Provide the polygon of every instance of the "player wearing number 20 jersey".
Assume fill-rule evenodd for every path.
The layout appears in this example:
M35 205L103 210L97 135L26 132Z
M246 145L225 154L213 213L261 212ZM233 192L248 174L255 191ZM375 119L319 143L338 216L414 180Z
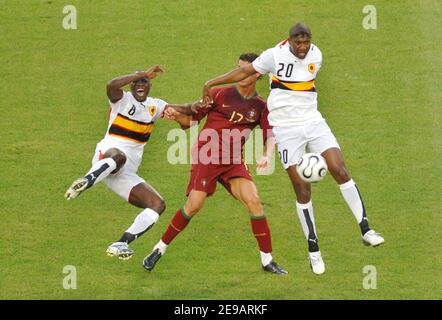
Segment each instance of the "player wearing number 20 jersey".
M253 62L253 67L262 74L269 73L270 86L271 90L267 101L270 114L269 119L270 125L281 127L286 127L305 124L312 121L319 121L323 119L317 108L317 94L315 84L315 79L317 74L321 67L322 59L322 53L313 43L304 59L297 58L291 53L289 41L285 40L272 48L265 51Z
M210 100L209 93L211 87L238 81L256 72L269 75L270 83L270 94L268 98L269 122L273 129L281 161L288 174L296 193L296 207L303 231L308 243L310 264L314 274L322 274L326 269L320 253L314 220L310 184L302 180L296 172L296 165L299 159L306 150L321 154L326 160L330 173L339 185L342 195L350 208L360 227L363 241L366 245L376 246L382 244L384 240L381 236L369 227L365 208L360 194L344 163L343 157L335 137L324 119L318 110L317 95L315 81L322 64L322 55L318 47L311 43L311 30L305 25L299 22L289 30L289 38L279 43L274 47L264 51L250 66L245 66L206 82L204 89L203 98L206 102Z

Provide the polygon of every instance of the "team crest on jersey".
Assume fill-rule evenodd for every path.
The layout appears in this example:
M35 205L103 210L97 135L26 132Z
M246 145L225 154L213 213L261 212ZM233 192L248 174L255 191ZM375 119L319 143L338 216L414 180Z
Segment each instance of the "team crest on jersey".
M154 115L156 112L156 106L150 106L149 109L149 113L151 116L155 116Z
M246 115L245 119L250 122L255 122L257 117L257 113L255 109L252 109L248 111Z
M315 71L315 64L309 64L308 67L309 72L313 74Z

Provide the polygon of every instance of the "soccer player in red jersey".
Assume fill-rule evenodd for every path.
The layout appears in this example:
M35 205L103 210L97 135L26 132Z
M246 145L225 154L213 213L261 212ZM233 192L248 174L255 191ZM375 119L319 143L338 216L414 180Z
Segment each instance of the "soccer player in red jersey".
M268 113L265 101L256 94L256 84L259 74L254 74L233 86L213 89L212 94L214 98L210 108L200 108L197 113L192 115L181 113L172 108L165 111L165 116L178 122L184 128L189 127L192 120L199 122L207 115L207 120L198 138L197 147L192 154L194 160L198 156L197 163L192 164L190 179L187 190L188 199L184 206L176 212L166 231L159 242L155 245L152 252L143 261L144 268L151 271L157 262L165 253L168 246L179 233L184 230L194 215L203 207L206 197L211 196L215 191L217 182L221 183L234 197L244 204L250 214L252 230L259 246L262 266L265 271L277 274L287 274L288 272L279 266L273 261L270 229L255 185L242 156L243 147L253 129L259 125L263 130L263 136L265 155L258 162L258 170L269 167L270 156L274 149L274 139L267 118ZM251 63L257 58L257 54L249 53L240 56L238 67Z

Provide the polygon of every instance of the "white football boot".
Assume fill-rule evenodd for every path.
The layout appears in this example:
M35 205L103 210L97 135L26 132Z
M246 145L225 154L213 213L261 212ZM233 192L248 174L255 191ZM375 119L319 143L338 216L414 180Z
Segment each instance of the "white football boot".
M109 256L113 257L113 256L117 257L122 260L127 260L131 258L134 254L133 250L129 248L128 244L125 242L116 242L112 244L111 244L106 251L107 256Z
M385 242L384 238L378 233L373 230L371 230L367 232L362 236L362 242L367 246L371 246L375 247L380 245Z
M74 181L67 191L66 190L65 197L68 201L69 200L76 198L79 195L85 190L86 190L88 184L88 180L87 179L83 177L84 178L80 178Z
M325 271L325 265L322 258L320 251L316 251L318 252L309 252L308 260L309 260L312 271L317 275L320 275L324 273Z

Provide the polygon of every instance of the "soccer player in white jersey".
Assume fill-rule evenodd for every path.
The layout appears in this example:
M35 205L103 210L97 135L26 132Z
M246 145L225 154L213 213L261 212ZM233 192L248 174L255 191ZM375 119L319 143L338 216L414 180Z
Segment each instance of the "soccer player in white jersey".
M337 141L326 122L317 108L317 95L315 85L315 79L322 63L322 54L318 47L311 43L311 30L304 24L298 23L289 30L289 38L262 53L252 64L237 68L225 74L206 82L203 91L203 99L205 104L209 104L212 99L209 92L211 87L240 81L254 73L269 74L271 91L268 98L269 122L273 127L281 162L288 174L296 193L296 207L303 231L308 243L310 264L314 274L321 274L325 272L325 266L319 248L314 219L310 184L301 180L296 171L296 165L299 159L306 150L321 154L326 160L330 173L338 184L343 197L354 215L360 227L363 244L377 246L383 243L384 239L377 233L369 227L366 211L359 190L350 175L346 167Z
M178 108L182 111L191 108L194 104L178 105L170 105L160 99L152 98L148 96L151 86L150 79L154 78L158 73L163 71L161 67L157 65L145 71L140 71L133 74L116 78L110 81L107 86L107 95L110 101L109 125L105 137L97 145L91 168L84 177L77 179L66 192L65 197L69 200L75 198L89 188L102 181L112 190L131 204L143 209L119 240L109 246L106 252L109 256L115 256L121 259L126 260L132 257L135 252L127 245L150 229L165 209L165 202L158 192L136 173L141 163L145 144L147 143L154 127L154 121L161 117L166 107ZM130 83L131 92L126 92L121 89Z

